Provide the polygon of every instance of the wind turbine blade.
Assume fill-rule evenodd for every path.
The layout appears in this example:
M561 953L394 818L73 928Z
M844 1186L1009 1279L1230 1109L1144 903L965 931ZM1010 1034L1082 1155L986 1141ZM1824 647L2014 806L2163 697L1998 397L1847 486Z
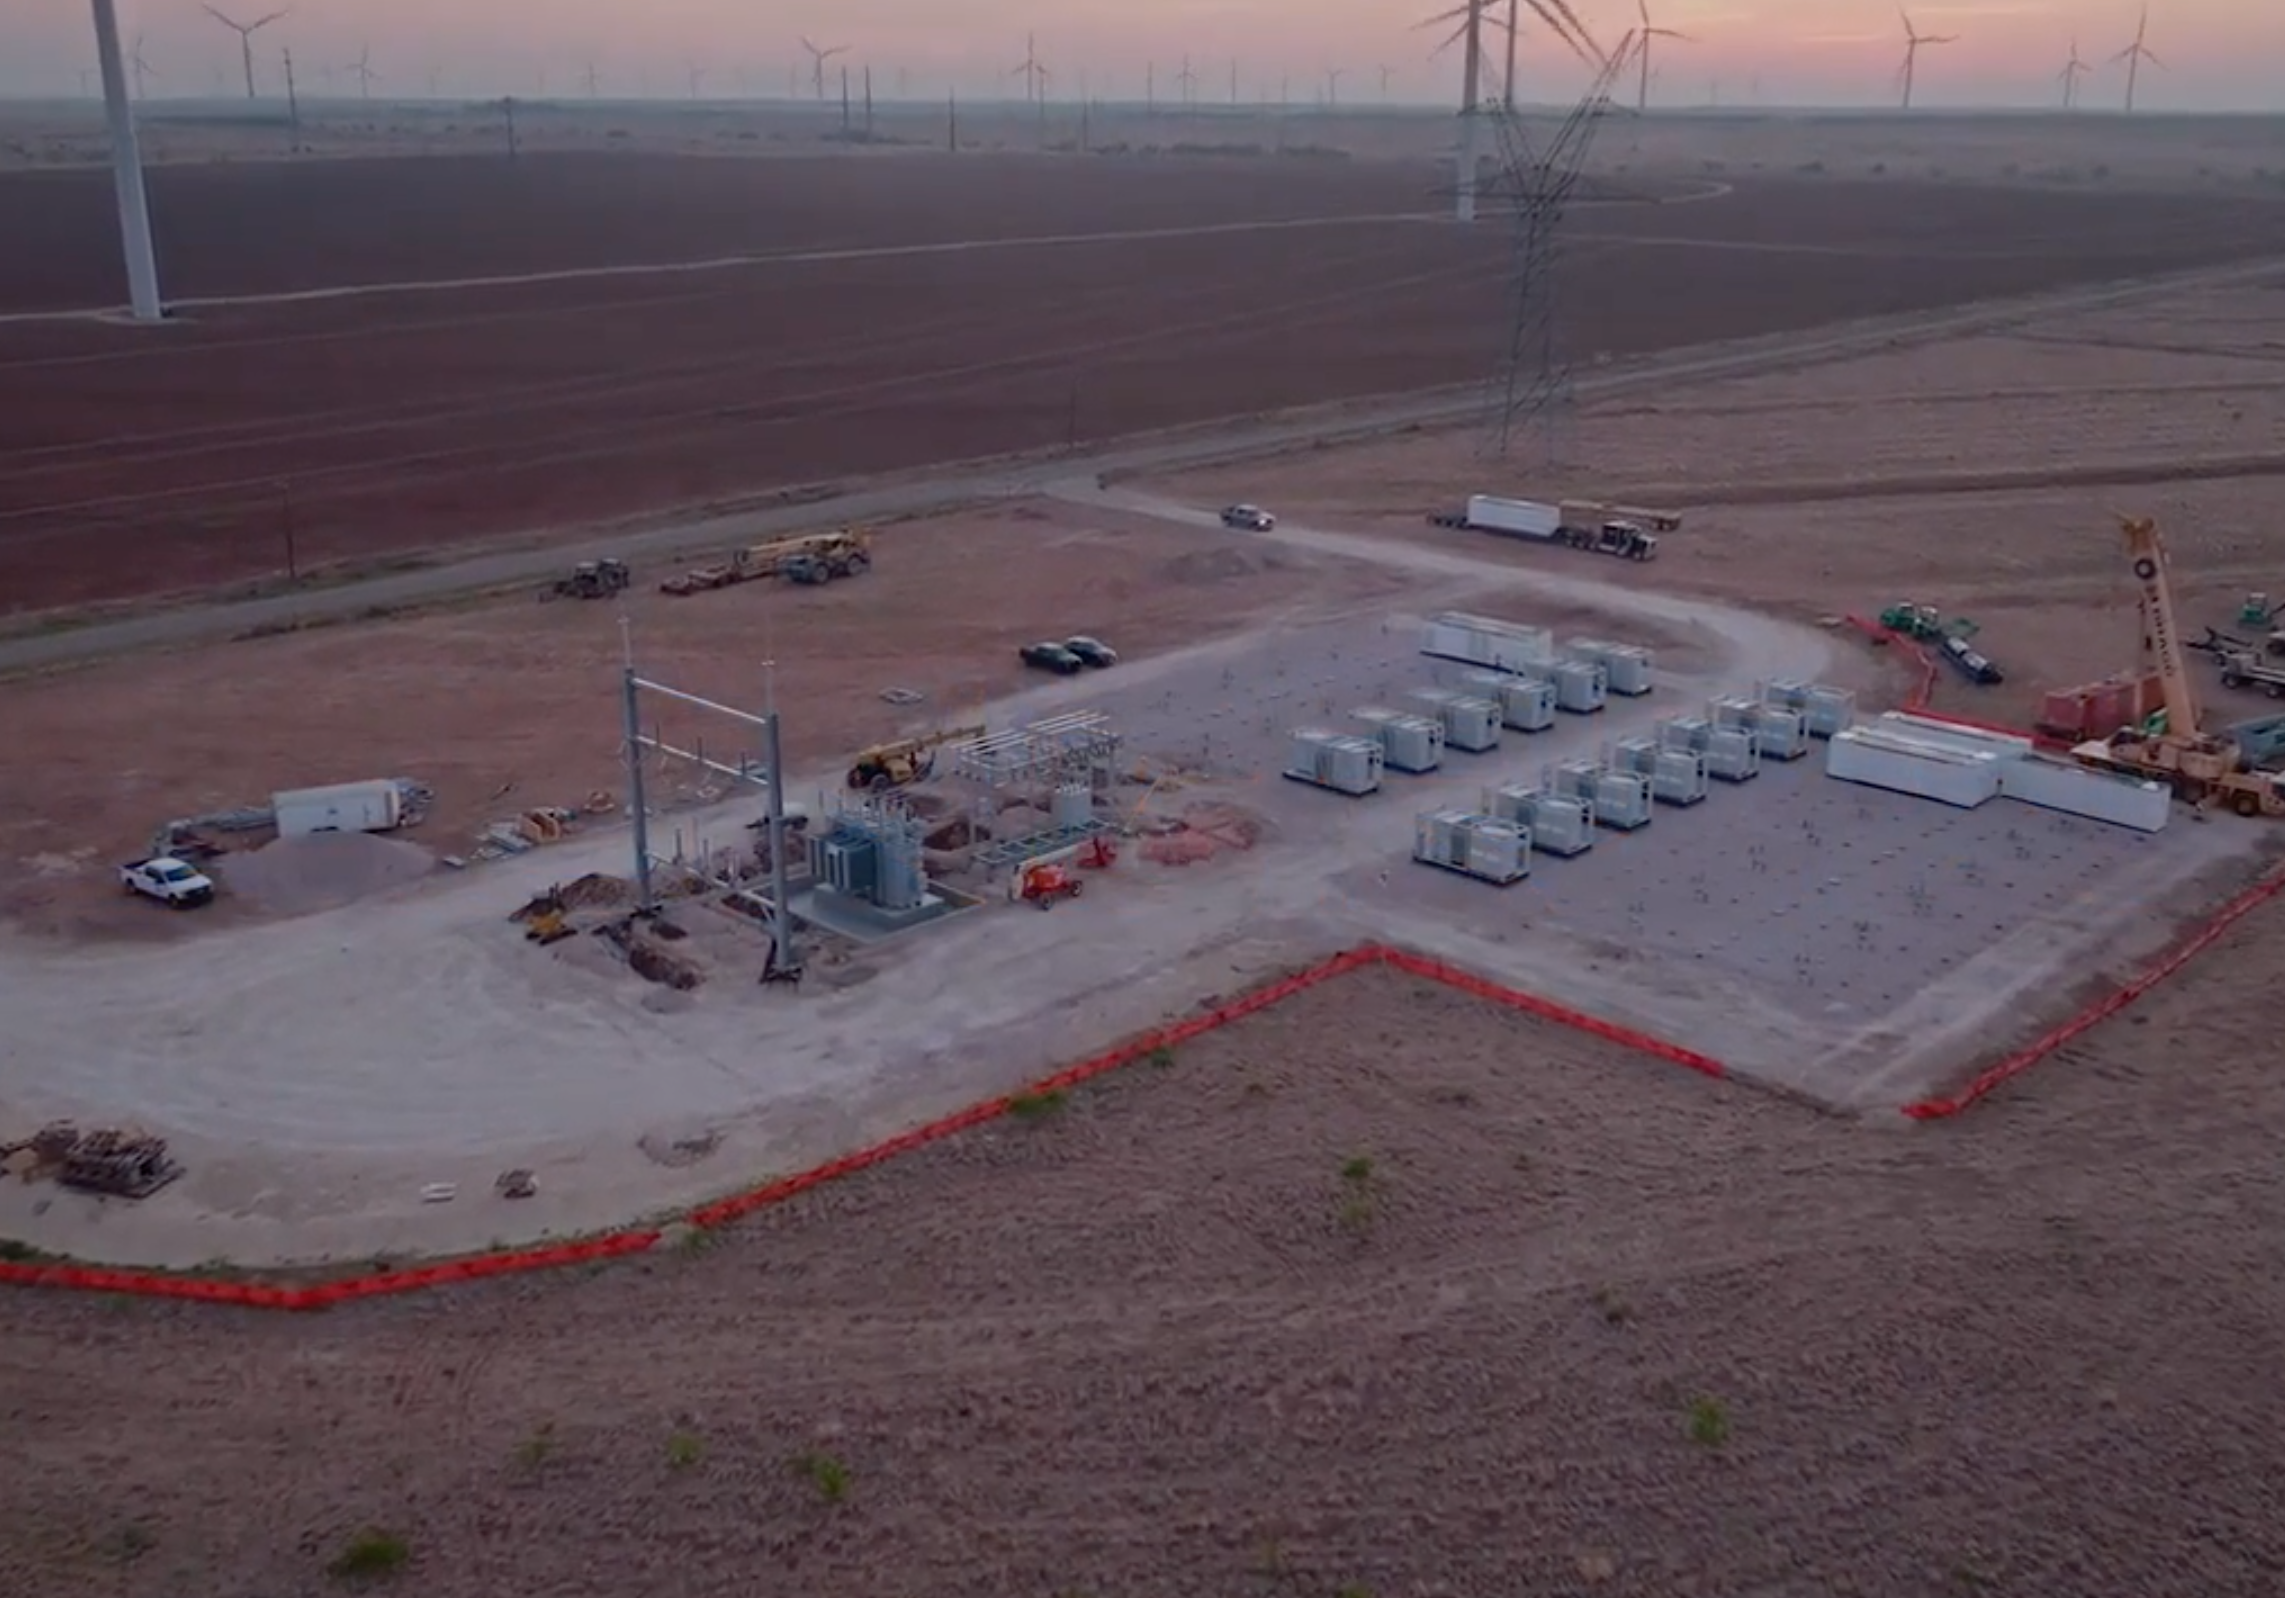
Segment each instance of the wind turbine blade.
M1549 9L1550 4L1560 5L1562 0L1524 0L1525 5L1536 15L1554 36L1585 64L1600 69L1608 60L1575 35L1561 18Z
M1606 64L1611 58L1572 9L1567 0L1548 0L1555 10L1569 25L1576 40L1592 53L1593 63L1599 66Z
M2166 64L2153 52L2149 51L2145 48L2140 51L2143 60L2150 65L2164 69Z
M200 8L217 20L224 22L226 26L236 29L240 25L210 4L205 4Z
M256 30L288 15L290 8L273 12L266 15L248 26L248 31Z
M1429 28L1448 21L1459 21L1465 27L1466 20L1477 8L1475 4L1463 3L1447 11L1430 16L1412 25L1413 31Z

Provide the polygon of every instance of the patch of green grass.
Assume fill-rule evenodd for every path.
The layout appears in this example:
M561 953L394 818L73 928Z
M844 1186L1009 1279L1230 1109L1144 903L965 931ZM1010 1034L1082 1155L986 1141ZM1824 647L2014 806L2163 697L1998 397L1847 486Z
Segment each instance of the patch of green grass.
M1374 1162L1369 1155L1360 1154L1351 1157L1342 1164L1341 1171L1342 1181L1354 1187L1362 1187L1370 1184L1375 1174Z
M31 1264L64 1262L66 1256L54 1254L18 1239L10 1238L0 1238L0 1261Z
M794 1472L809 1482L826 1503L837 1504L845 1499L850 1489L852 1477L849 1468L837 1458L821 1451L812 1451L797 1457L791 1464Z
M696 1465L703 1456L703 1441L697 1434L688 1430L678 1430L669 1436L666 1445L666 1461L670 1469L686 1469Z
M1364 1583L1347 1583L1336 1590L1335 1598L1375 1598L1374 1590Z
M1176 1052L1169 1046L1162 1045L1151 1049L1145 1057L1146 1063L1155 1068L1164 1069L1176 1064Z
M409 1542L401 1536L382 1530L368 1528L354 1536L327 1566L328 1573L339 1581L364 1581L385 1579L394 1575L409 1562L411 1551Z
M1732 1427L1728 1407L1720 1399L1709 1396L1701 1396L1690 1403L1687 1419L1687 1432L1692 1441L1702 1446L1717 1447L1726 1442L1731 1434Z
M1622 1324L1631 1318L1633 1313L1632 1307L1625 1298L1612 1288L1606 1286L1597 1288L1592 1296L1594 1305L1608 1323L1614 1325Z
M517 1446L515 1453L516 1461L527 1470L536 1470L553 1454L556 1444L553 1420L543 1420Z
M1368 1230L1377 1217L1380 1197L1377 1181L1377 1168L1371 1156L1359 1153L1346 1159L1340 1168L1342 1195L1336 1212L1343 1227L1358 1231Z
M1034 1092L1019 1093L1011 1097L1008 1103L1008 1113L1017 1119L1027 1121L1038 1121L1050 1118L1064 1109L1069 1101L1068 1091L1061 1088L1052 1088Z

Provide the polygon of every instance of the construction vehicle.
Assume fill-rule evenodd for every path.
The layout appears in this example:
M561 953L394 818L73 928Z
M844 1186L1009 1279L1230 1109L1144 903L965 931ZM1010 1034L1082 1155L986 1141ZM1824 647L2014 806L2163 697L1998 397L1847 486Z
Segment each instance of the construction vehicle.
M660 592L677 597L774 577L806 585L820 584L869 570L871 537L862 530L845 528L830 532L796 536L751 546L734 553L728 561L678 574L661 581Z
M2236 619L2238 625L2251 628L2269 628L2281 610L2285 610L2285 602L2272 603L2268 594L2261 592L2250 592L2245 595Z
M933 770L935 753L940 746L986 735L987 726L977 724L933 731L922 735L878 743L859 752L845 775L849 789L880 791L927 779Z
M2225 687L2235 689L2252 687L2260 689L2272 698L2285 698L2285 669L2270 664L2249 648L2231 649L2225 647L2215 651L2220 667L2220 680Z
M2236 736L2204 732L2171 596L2166 553L2153 519L2120 517L2130 565L2139 586L2148 641L2163 684L2166 720L2163 732L2133 727L2074 747L2071 755L2081 763L2165 782L2180 799L2197 806L2224 805L2243 816L2285 816L2285 777L2249 769L2244 743Z
M631 583L631 573L625 561L607 558L577 563L566 576L557 579L541 597L552 598L598 599L611 597L627 589Z
M1026 866L1021 879L1020 896L1023 901L1034 904L1043 911L1051 909L1061 899L1076 899L1082 895L1084 883L1060 862Z
M1880 626L1912 641L1934 645L1943 658L1971 682L1988 687L2005 681L2001 668L1967 642L1980 630L1975 622L1963 617L1945 618L1936 607L1912 602L1898 602L1879 612Z
M1655 558L1658 538L1637 524L1621 520L1606 520L1591 524L1564 524L1556 535L1560 541L1576 548L1626 559L1645 561Z
M1651 532L1670 533L1680 530L1683 519L1680 513L1634 506L1583 501L1564 501L1559 505L1560 519L1565 526L1590 527L1613 521L1626 523Z

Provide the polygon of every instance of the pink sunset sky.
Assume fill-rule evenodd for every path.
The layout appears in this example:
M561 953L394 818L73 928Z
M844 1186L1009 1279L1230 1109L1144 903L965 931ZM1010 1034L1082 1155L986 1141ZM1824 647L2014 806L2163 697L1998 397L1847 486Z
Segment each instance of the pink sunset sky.
M1027 29L1054 75L1052 96L1112 98L1141 99L1146 62L1167 98L1187 51L1201 100L1227 101L1233 59L1242 99L1275 99L1282 79L1297 102L1319 97L1337 68L1341 100L1367 103L1386 99L1414 104L1457 100L1460 52L1428 59L1437 31L1411 26L1450 0L1009 0L306 0L260 34L257 70L274 93L280 49L293 48L306 93L354 93L346 67L368 48L377 93L581 95L591 61L604 96L688 97L694 64L705 98L786 94L791 72L808 87L801 35L872 66L877 94L1018 96ZM1655 98L1668 104L1889 105L1904 32L1893 0L1649 0L1655 23L1690 34L1693 42L1660 41ZM1922 51L1916 97L1924 106L1989 107L2050 105L2072 44L2098 68L2081 92L2090 107L2115 103L2124 67L2103 64L2134 37L2137 0L1934 0L1909 8L1921 33L1958 35L1957 42ZM2137 100L2145 110L2285 110L2285 0L2156 0L2147 43L2165 66L2143 69ZM142 35L151 96L243 93L237 38L190 0L118 0L124 32ZM0 0L0 95L76 95L94 59L88 0ZM1527 14L1522 85L1526 97L1557 101L1577 95L1580 71ZM1574 9L1608 46L1636 21L1635 0L1573 0ZM250 21L283 0L223 0L218 9Z

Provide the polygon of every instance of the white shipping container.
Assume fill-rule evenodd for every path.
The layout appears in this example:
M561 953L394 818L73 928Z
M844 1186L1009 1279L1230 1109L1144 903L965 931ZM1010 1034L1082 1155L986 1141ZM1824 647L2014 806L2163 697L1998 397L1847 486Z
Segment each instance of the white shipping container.
M2005 763L2000 772L1999 791L2002 796L2062 812L2152 833L2164 827L2171 813L2171 794L2165 786L2156 782L2034 756Z
M1873 727L1854 727L1836 734L1827 744L1826 773L1831 777L1931 799L1964 808L1973 808L1998 795L2001 771L2008 762L1990 751L1967 751Z
M278 837L297 837L322 832L374 832L394 829L402 821L402 793L394 780L379 779L360 782L277 792L271 798Z
M1421 653L1509 672L1546 664L1554 655L1552 635L1548 630L1460 612L1446 612L1432 619L1424 630Z
M1468 499L1465 517L1470 528L1534 539L1552 539L1563 525L1560 507L1554 504L1476 494Z

